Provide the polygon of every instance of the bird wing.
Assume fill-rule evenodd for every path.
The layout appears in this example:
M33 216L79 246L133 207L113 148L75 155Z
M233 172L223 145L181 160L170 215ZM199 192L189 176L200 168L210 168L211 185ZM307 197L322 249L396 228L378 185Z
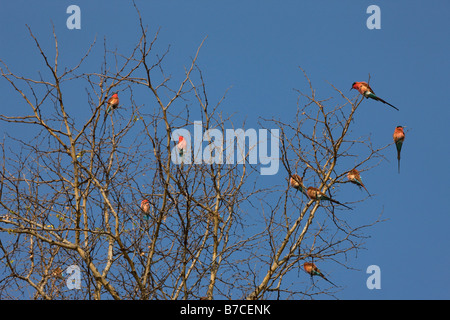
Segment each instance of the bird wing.
M361 180L360 176L355 176L354 178L354 182L359 185L363 186L362 180Z
M322 200L322 199L325 200L330 200L328 201L333 200L324 193L319 190L318 189L317 194L319 199Z
M307 190L307 196L311 199L317 199L318 193L319 190L313 187L309 187Z
M373 90L369 85L368 83L364 82L363 83L371 93L375 94Z

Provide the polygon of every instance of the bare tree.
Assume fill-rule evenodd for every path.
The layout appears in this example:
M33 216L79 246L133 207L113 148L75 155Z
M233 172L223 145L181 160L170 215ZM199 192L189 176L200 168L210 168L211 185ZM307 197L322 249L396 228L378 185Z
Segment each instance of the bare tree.
M284 293L289 297L297 297L312 296L324 293L333 295L340 288L332 288L316 291L315 286L287 289L282 286L282 279L289 273L298 273L304 262L326 260L331 260L351 270L351 267L339 261L341 257L346 257L349 252L357 251L364 243L365 236L364 229L380 221L379 218L368 225L353 226L347 220L350 209L346 204L339 205L325 200L319 201L311 198L304 192L299 191L290 184L290 178L297 176L305 191L309 187L317 188L330 198L336 198L340 189L354 188L347 179L347 173L354 168L363 171L373 168L384 158L381 152L385 147L375 148L368 137L352 138L350 127L354 121L354 116L363 99L351 100L331 84L330 86L338 96L322 99L318 98L311 82L306 74L302 69L310 90L309 94L296 90L299 94L299 101L305 101L304 105L299 105L294 121L287 122L273 119L263 119L264 124L278 126L281 132L281 158L286 174L286 184L278 190L279 200L276 204L262 203L265 210L264 220L268 234L266 241L270 250L263 256L262 265L266 265L266 270L261 270L255 278L254 289L247 295L247 299L255 299L280 297L280 293ZM365 156L354 152L355 147L361 152L361 146L365 147ZM326 215L316 215L323 211Z
M166 61L170 55L169 47L158 54L158 31L150 38L137 9L140 37L129 55L109 49L105 38L103 59L98 61L99 71L85 70L84 62L90 58L95 41L74 67L59 66L58 39L54 30L55 58L51 60L30 28L29 32L43 61L44 72L33 78L15 74L5 62L1 61L1 76L28 106L29 114L0 115L2 123L17 130L24 126L36 135L27 140L8 133L1 144L0 197L0 297L4 299L26 298L43 299L185 299L214 298L255 299L311 296L309 282L301 279L306 286L292 288L281 280L289 273L297 273L303 261L327 259L343 264L339 259L362 245L366 226L353 226L346 221L346 211L331 203L313 201L289 187L289 177L296 173L301 174L304 182L334 196L342 188L347 188L346 173L355 167L363 171L377 165L382 149L373 147L368 138L349 138L353 117L362 100L350 100L333 87L343 103L330 106L336 99L319 100L309 80L311 94L298 93L309 102L298 109L295 121L287 123L280 120L262 120L264 126L275 126L281 130L281 159L287 180L286 186L259 187L257 167L248 163L176 161L176 131L190 128L200 119L202 135L216 129L222 132L235 127L232 116L220 112L227 90L214 104L210 102L201 70L197 62L203 40L179 79L167 73ZM65 284L65 269L72 264L80 267L83 281L80 290L70 290ZM119 107L106 115L106 101L116 91L120 97ZM361 144L368 150L364 159L352 152L352 148ZM149 211L144 213L139 204L145 199L149 202ZM71 97L74 87L79 93L76 98ZM221 148L213 150L216 154L225 152ZM351 165L347 158L358 159ZM333 294L332 288L322 292ZM244 155L248 161L250 150Z

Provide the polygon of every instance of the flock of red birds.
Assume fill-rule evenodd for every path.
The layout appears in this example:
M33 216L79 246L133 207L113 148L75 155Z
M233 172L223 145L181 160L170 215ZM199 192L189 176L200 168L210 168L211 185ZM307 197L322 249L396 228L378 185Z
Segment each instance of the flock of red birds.
M326 200L346 207L350 209L349 207L329 197L317 188L311 187L306 188L303 184L303 178L296 174L293 174L290 178L290 186L306 195L309 199L316 200ZM374 91L371 88L367 82L354 82L351 89L355 89L366 98L370 98L374 100L379 101L390 106L398 111L399 109L375 95ZM402 126L397 126L394 131L393 138L397 151L398 171L400 174L400 152L405 138L405 134ZM314 263L310 262L305 262L303 266L304 270L311 276L320 276L325 280L336 286L336 285L326 278ZM370 194L362 182L359 171L355 168L354 168L347 173L347 177L349 181L355 184L359 187L363 187L370 196Z
M312 200L325 200L344 206L349 209L351 208L329 197L317 188L311 187L306 188L303 184L303 178L296 174L293 174L290 178L290 185L298 191L300 191ZM367 82L354 82L351 89L355 89L366 98L370 98L388 105L397 110L399 109L375 95L375 94ZM393 136L397 151L398 167L398 171L400 174L400 154L403 142L405 138L405 134L402 126L396 126ZM310 262L305 262L303 266L304 270L311 276L319 276L334 285L336 285L326 278L324 274L320 271L314 263ZM347 177L350 182L355 184L359 187L364 188L367 193L370 194L362 182L359 172L355 167L347 173ZM119 99L117 91L107 100L107 109L105 115L105 119L110 112L119 106ZM180 135L177 147L180 158L183 159L186 151L186 140ZM144 214L145 220L149 219L150 207L150 202L146 199L141 201L140 207Z

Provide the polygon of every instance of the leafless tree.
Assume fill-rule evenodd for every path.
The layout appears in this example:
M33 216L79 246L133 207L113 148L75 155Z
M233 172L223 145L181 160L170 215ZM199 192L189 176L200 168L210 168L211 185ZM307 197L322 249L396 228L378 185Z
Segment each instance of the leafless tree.
M341 91L330 84L336 96L320 99L307 75L301 68L309 87L309 94L296 90L299 94L299 103L294 121L284 121L272 119L263 119L264 125L275 125L281 130L281 160L285 170L286 184L278 189L279 201L274 204L264 203L264 220L268 234L266 247L271 249L263 257L261 265L265 265L265 269L260 270L255 278L254 289L247 295L247 299L278 298L282 292L289 297L313 297L318 294L333 294L341 289L332 287L318 291L315 285L300 288L296 287L289 289L283 286L283 279L288 273L296 275L301 270L304 262L330 260L351 270L351 266L341 261L351 252L355 252L364 245L365 229L381 221L379 217L369 224L353 226L348 220L353 211L329 201L316 201L290 185L290 178L297 174L305 188L316 187L331 198L337 198L340 190L345 188L348 193L353 193L355 188L347 179L347 173L355 167L360 171L368 170L378 165L383 158L382 151L385 147L375 148L367 135L354 138L350 128L354 122L354 116L363 99L356 98L352 100L345 96ZM356 202L365 201L364 196Z
M232 116L220 111L227 92L212 104L197 60L204 38L180 78L167 73L171 50L158 48L158 31L151 36L136 9L140 36L131 53L124 55L118 50L110 50L105 39L103 46L104 54L97 71L85 70L85 61L92 59L92 49L98 46L95 41L75 66L60 66L58 40L54 29L55 59L43 50L38 39L29 27L29 33L42 60L43 69L36 78L15 74L5 61L0 61L1 77L28 107L28 114L0 114L0 121L11 129L1 143L0 200L0 298L5 299L31 298L36 299L196 299L230 298L235 299L294 298L319 294L310 285L308 277L299 277L300 286L292 287L282 280L289 274L298 274L303 261L329 259L341 264L340 257L359 248L364 243L364 226L353 226L346 220L347 212L336 205L311 200L289 187L289 177L296 173L302 174L304 182L335 195L341 189L347 188L346 173L355 167L363 171L377 165L383 148L373 147L368 138L351 138L350 131L354 115L362 100L351 100L335 88L338 97L319 101L309 80L311 94L298 93L308 102L299 108L295 120L288 123L272 119L262 119L263 126L275 126L281 130L281 160L287 185L259 187L257 166L248 164L174 162L175 130L192 128L194 121L201 120L202 133L215 128L222 132L235 126ZM70 264L81 267L82 285L78 291L67 288L65 271ZM115 92L119 92L120 104L116 110L106 115L106 101ZM24 126L35 135L27 140L15 132ZM361 158L352 151L358 144L367 148L366 157ZM142 199L149 200L150 210L146 216L140 207ZM330 288L319 292L333 294L334 289ZM347 158L358 159L351 165Z

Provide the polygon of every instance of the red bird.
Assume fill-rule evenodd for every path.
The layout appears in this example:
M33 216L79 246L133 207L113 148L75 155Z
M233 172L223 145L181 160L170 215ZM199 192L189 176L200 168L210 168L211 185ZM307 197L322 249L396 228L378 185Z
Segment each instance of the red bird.
M144 213L144 219L148 220L149 216L150 208L150 202L146 199L145 199L141 201L141 206L140 204L141 209Z
M186 140L182 137L184 136L180 136L179 139L179 141L177 145L177 150L178 148L180 158L183 160L186 152L187 145Z
M363 187L369 195L370 197L370 194L362 182L359 171L355 168L348 172L347 177L349 181L357 185L359 186L357 187Z
M106 119L110 111L111 111L117 108L119 104L119 99L118 94L116 91L107 101L107 108L104 116L103 123L101 126L101 128L103 128L106 122Z
M349 209L353 209L349 207L333 199L332 199L318 189L313 187L308 187L307 190L307 194L310 199L315 200L327 200L334 203L341 205Z
M107 109L105 115L105 119L111 110L113 110L117 108L119 104L119 100L118 93L116 92L108 99L107 104Z
M359 91L359 93L365 97L366 99L369 98L373 99L377 101L383 102L383 103L388 105L397 110L399 110L399 109L375 95L373 90L370 87L368 83L364 82L354 82L351 89L355 89Z
M305 271L312 277L313 276L319 276L333 285L336 286L334 283L327 279L324 275L318 268L314 263L309 262L305 262L303 266Z
M402 147L403 141L404 143L405 135L402 126L397 126L394 132L393 137L396 147L397 151L398 167L398 171L400 174L400 155Z
M298 192L299 189L303 194L307 195L307 190L305 186L303 185L302 178L297 174L295 174L290 177L290 183L291 187L295 188Z

